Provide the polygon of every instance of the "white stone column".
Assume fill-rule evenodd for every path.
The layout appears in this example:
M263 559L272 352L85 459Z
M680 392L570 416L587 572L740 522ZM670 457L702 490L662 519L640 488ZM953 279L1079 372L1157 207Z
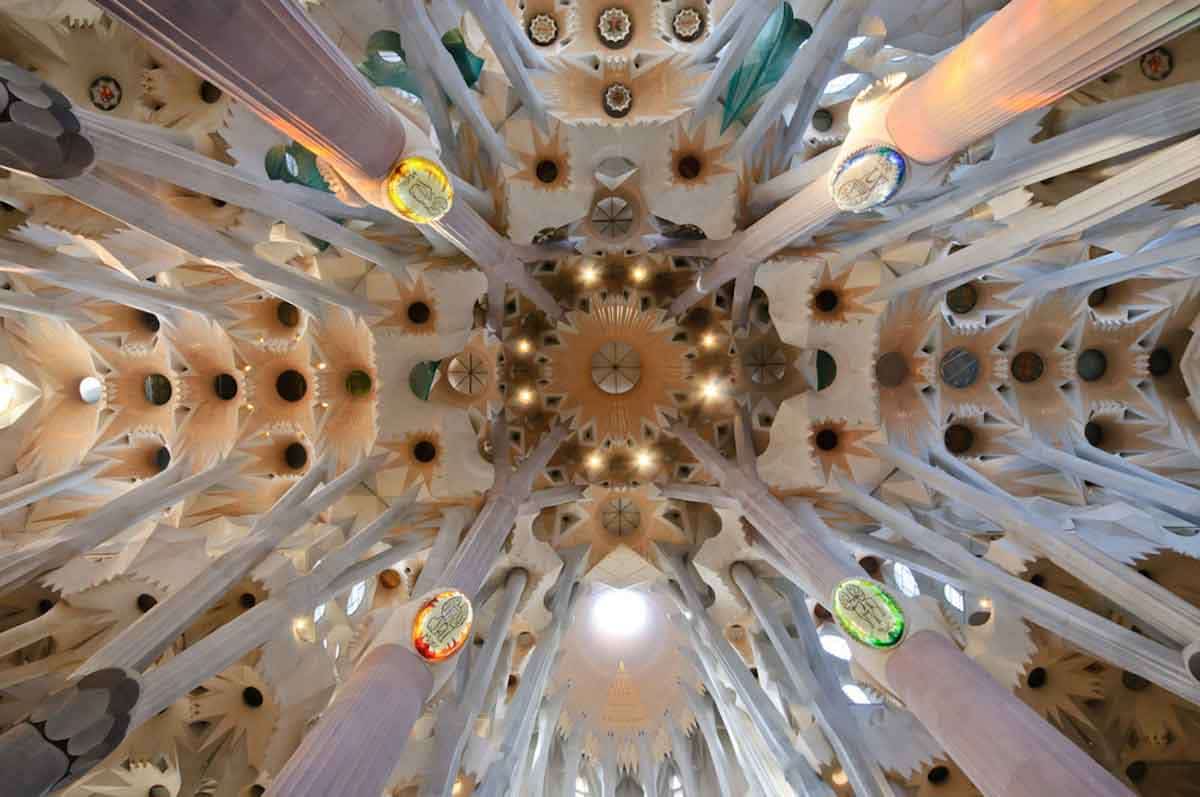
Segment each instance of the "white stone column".
M420 790L421 797L450 797L474 721L481 710L498 661L501 648L528 581L528 573L521 569L513 569L506 577L492 623L488 628L484 645L472 662L464 690L455 703L447 701L438 712L435 723L435 747L432 770L427 773Z
M382 182L404 149L407 135L405 123L332 42L307 16L300 6L289 0L211 0L202 4L188 0L99 0L100 7L241 101L283 133L334 164L340 173Z
M1012 0L922 76L900 92L887 115L886 125L899 149L912 159L931 164L954 155L1026 111L1049 105L1066 93L1110 71L1123 62L1196 25L1199 5L1195 0Z
M858 797L892 797L893 792L877 762L866 745L860 728L840 687L840 682L823 655L811 618L802 598L792 600L793 622L800 634L799 640L792 637L767 605L767 599L754 572L745 563L733 565L731 575L778 652L785 669L798 690L811 696L812 707L825 731ZM802 595L793 585L792 589L797 596Z

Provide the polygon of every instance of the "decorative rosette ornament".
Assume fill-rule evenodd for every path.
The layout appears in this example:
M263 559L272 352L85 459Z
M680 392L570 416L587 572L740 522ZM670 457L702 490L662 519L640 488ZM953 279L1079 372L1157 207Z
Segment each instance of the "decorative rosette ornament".
M459 590L446 590L435 595L424 603L413 619L412 638L414 647L423 658L431 662L445 661L453 656L463 647L470 635L473 622L473 610L470 600Z
M703 31L703 18L700 12L690 7L683 7L676 12L672 20L672 30L680 40L687 42L695 41Z
M832 602L834 616L840 627L855 641L876 649L889 649L899 644L905 634L906 622L903 612L896 600L874 581L862 578L849 578L842 581L834 590Z
M542 46L548 46L556 41L559 33L557 21L552 15L545 13L540 13L533 16L528 23L528 35L535 44Z
M598 20L598 32L605 45L611 48L619 48L628 43L632 35L632 21L628 13L619 7L609 7L602 11Z
M453 202L453 187L447 174L440 165L424 157L409 156L397 163L387 181L387 194L396 212L405 219L418 224L424 224L436 221L448 212Z
M834 201L841 210L858 213L869 211L890 201L898 192L902 186L907 173L907 163L903 155L891 147L884 145L873 145L861 149L842 161L832 177L830 187Z
M605 88L603 96L603 108L610 117L619 118L626 116L630 111L633 100L633 94L629 87L621 83L612 83Z

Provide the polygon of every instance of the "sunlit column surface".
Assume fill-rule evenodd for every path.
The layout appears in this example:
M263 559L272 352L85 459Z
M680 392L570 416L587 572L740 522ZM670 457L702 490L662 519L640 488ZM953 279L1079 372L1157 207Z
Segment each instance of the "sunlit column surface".
M887 127L900 151L917 162L936 163L962 150L1026 111L1051 104L1059 97L1200 21L1200 3L1190 0L1013 0L947 55L932 70L901 91L887 113Z

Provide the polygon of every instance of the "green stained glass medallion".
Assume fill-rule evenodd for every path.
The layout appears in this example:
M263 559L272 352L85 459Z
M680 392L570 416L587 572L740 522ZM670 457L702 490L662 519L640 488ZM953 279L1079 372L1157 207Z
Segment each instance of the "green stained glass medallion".
M867 646L879 649L892 648L900 642L906 630L906 621L902 610L894 598L875 582L862 578L850 578L842 581L834 590L832 603L834 616L841 627L851 638Z
M781 2L756 38L744 60L731 77L726 97L721 128L723 132L761 98L780 80L798 49L812 35L812 27L805 21L794 18L791 7L787 2Z

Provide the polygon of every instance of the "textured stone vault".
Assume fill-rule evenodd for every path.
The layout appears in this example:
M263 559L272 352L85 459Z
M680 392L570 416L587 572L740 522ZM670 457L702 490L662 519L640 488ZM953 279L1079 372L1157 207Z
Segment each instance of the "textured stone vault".
M181 56L184 39L154 41L120 20L129 8L173 3L0 0L0 370L0 763L1 796L246 797L289 793L278 779L322 753L302 744L419 600L441 587L490 517L497 550L479 554L473 626L465 651L438 669L383 785L385 796L709 797L722 794L931 797L1003 793L973 780L856 642L844 640L826 594L800 594L791 538L820 538L840 565L862 571L1133 793L1154 797L1200 795L1200 565L1200 365L1196 130L1200 130L1200 34L1181 21L1199 4L1156 2L1172 20L1085 80L1065 63L1053 102L1024 106L935 164L911 158L893 193L862 213L831 205L889 119L1007 4L1001 0L507 0L244 0L306 22L328 47L287 50L294 99L328 59L354 65L328 103L377 102L412 152L453 174L453 212L441 221L410 224L365 189L356 154L305 147L305 127ZM641 635L613 640L599 630L593 608L613 589L641 594L649 616ZM69 766L35 786L44 762L13 739L34 731ZM803 47L767 39L777 14L812 30ZM782 537L755 518L769 504L790 519ZM165 617L158 644L129 647ZM853 789L865 771L877 773L871 792Z

